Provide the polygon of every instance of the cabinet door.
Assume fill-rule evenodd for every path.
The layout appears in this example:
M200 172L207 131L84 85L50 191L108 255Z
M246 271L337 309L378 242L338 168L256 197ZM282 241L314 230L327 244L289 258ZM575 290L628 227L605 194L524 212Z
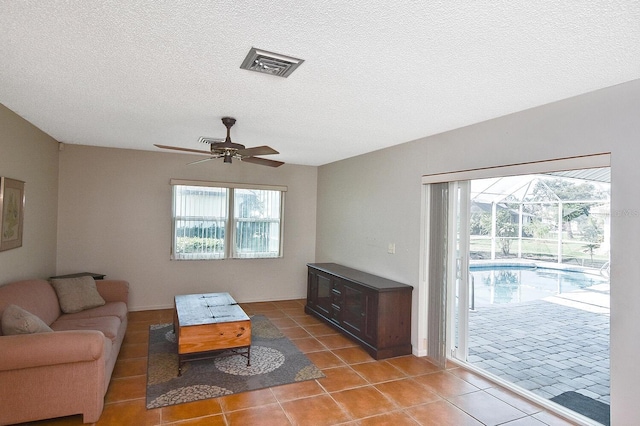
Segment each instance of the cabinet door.
M368 291L363 294L364 298L363 302L364 308L363 325L364 329L363 330L362 339L369 343L378 346L378 317L379 293L371 291Z
M363 333L363 327L365 323L364 319L365 315L365 297L362 287L354 285L345 281L342 287L343 306L342 313L342 326L356 336L361 337Z
M378 325L378 308L378 293L372 290L345 282L343 289L343 298L344 302L342 316L342 326L364 341L372 345L377 345Z
M317 293L318 289L317 276L316 272L310 268L308 270L308 275L307 298L307 305L313 308L315 308L317 304Z
M320 273L315 274L317 278L316 283L317 283L316 300L316 307L318 312L325 315L329 318L331 316L332 306L331 308L332 296L332 282L331 277Z

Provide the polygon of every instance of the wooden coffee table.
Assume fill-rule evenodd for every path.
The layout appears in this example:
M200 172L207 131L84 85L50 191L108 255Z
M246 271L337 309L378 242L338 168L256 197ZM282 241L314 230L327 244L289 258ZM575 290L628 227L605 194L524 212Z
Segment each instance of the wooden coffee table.
M185 361L203 359L218 355L227 350L232 349L234 354L241 354L247 358L247 366L250 366L251 324L250 319L242 309L228 293L209 293L207 294L192 294L175 296L175 307L174 328L177 338L179 363L178 372L179 377L182 372L182 366Z

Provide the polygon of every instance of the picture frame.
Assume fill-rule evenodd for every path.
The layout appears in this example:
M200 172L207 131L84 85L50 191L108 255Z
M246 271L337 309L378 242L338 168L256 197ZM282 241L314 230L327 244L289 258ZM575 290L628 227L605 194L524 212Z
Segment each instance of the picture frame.
M22 246L25 196L25 182L0 176L0 251L17 248Z

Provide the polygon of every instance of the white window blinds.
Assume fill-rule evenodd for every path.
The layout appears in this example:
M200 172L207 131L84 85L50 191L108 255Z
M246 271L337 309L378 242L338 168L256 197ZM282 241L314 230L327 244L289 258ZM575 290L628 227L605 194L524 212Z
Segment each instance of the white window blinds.
M175 185L173 189L173 221L174 225L173 258L179 260L191 259L196 260L225 258L225 242L229 193L229 188Z
M280 247L281 196L280 191L241 189L234 189L234 206L235 240L233 257L241 258L252 257L278 257L281 251Z
M274 258L282 256L282 248L284 193L288 188L281 186L253 185L197 181L175 180L171 179L173 190L173 229L172 260L199 260L233 258Z

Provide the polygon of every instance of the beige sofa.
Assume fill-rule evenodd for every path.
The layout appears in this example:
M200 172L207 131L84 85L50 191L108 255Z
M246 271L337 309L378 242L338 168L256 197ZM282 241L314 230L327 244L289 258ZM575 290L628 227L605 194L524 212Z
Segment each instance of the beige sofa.
M76 313L62 313L56 289L47 280L26 280L0 286L0 319L9 306L4 326L9 324L9 312L13 312L17 306L41 319L52 331L28 334L2 335L3 326L0 322L0 421L2 425L78 414L82 414L84 423L92 423L98 421L104 406L104 399L127 326L128 282L119 280L96 280L94 288L104 300L104 305L83 310Z

